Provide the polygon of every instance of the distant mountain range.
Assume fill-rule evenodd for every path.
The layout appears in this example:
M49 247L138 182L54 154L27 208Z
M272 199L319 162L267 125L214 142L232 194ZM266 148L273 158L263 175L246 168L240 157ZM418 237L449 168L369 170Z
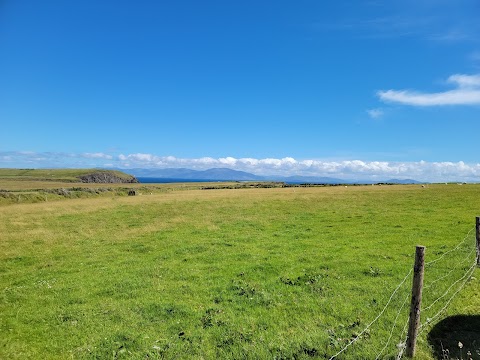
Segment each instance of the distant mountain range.
M178 181L184 180L189 181L278 181L290 183L311 183L334 184L347 184L360 183L364 184L381 183L412 184L421 183L411 179L391 179L383 181L370 181L348 180L329 177L309 176L278 176L274 175L270 176L261 176L241 171L234 170L226 168L214 168L200 171L183 168L151 169L133 168L135 169L116 169L135 176L142 182L142 177L150 180L157 179L168 179Z

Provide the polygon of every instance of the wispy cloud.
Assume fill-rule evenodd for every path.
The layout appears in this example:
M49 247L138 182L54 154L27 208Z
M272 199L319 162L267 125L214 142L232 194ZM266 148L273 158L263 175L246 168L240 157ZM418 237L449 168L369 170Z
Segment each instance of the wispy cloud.
M470 61L471 61L475 64L473 65L480 65L480 51L473 51L468 57Z
M108 154L100 153L96 152L98 153L83 153L82 156L86 158L95 159L106 159L110 160L113 159L113 156Z
M468 33L462 30L457 28L458 29L452 29L437 33L430 35L430 39L435 41L444 42L458 42L462 41L469 40L470 36Z
M472 75L467 75L457 74L449 77L447 81L451 83L457 84L460 88L467 88L465 89L472 88L480 88L480 74Z
M114 156L108 154L98 153L82 153L48 152L18 151L9 151L5 152L0 152L0 167L21 167L36 168L59 167L88 167L103 166L103 161L115 159Z
M174 156L159 156L154 154L140 153L113 155L101 153L87 153L103 155L86 158L85 154L59 153L11 152L0 152L0 167L30 167L34 168L57 167L116 167L128 170L134 168L187 168L199 170L221 167L250 172L259 175L283 175L326 176L344 179L371 180L387 180L391 178L411 178L422 181L442 182L447 181L480 181L480 163L469 164L462 161L454 162L428 162L424 161L414 162L365 161L361 160L326 161L313 159L299 160L291 157L277 158L246 158L224 157L179 158Z
M370 118L375 119L379 119L384 116L384 110L383 110L379 108L375 108L373 109L368 109L367 112L370 117Z
M462 42L477 42L480 29L475 17L470 15L476 11L462 1L403 1L399 2L368 2L363 4L364 11L357 12L355 16L346 17L342 19L336 19L335 23L318 23L312 27L317 30L322 30L354 32L354 36L362 38L380 39L412 38L447 44Z
M386 39L412 37L430 38L430 28L435 23L435 19L427 16L422 17L394 15L378 17L364 19L347 19L329 24L315 24L311 26L315 29L323 29L337 31L354 31L355 37L374 39Z
M442 92L429 93L407 90L382 90L377 92L377 96L383 101L388 102L393 102L415 106L431 106L454 105L476 105L480 104L480 74L472 75L457 74L449 77L447 82L454 85L455 89Z

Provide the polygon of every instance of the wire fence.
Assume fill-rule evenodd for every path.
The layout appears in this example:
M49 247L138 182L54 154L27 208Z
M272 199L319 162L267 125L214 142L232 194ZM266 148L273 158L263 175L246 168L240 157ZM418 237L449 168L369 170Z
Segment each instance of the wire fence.
M423 293L421 312L421 323L418 331L419 335L433 326L445 311L456 295L463 289L470 279L477 265L475 239L475 226L466 235L455 247L451 248L444 246L437 248L431 248L429 252L438 256L432 260L425 263L425 269ZM362 341L369 341L365 346L369 348L370 358L381 359L385 358L398 360L403 358L407 340L407 330L409 322L409 300L411 296L411 277L413 269L412 268L395 288L379 313L369 324L342 348L328 359L332 360L342 358L355 352L355 343ZM371 334L386 339L379 344L377 349L372 349L372 344L364 334ZM375 327L375 332L371 331Z

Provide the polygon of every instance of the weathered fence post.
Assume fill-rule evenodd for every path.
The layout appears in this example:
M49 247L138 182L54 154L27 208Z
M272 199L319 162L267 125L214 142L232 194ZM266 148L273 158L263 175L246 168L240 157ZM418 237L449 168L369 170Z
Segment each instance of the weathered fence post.
M424 260L425 246L416 246L416 251L414 269L410 314L406 346L406 356L411 358L415 355L416 339L418 334L418 330L420 322L420 311L422 295L424 272Z
M476 246L477 262L477 266L480 266L480 218L478 215L476 218Z

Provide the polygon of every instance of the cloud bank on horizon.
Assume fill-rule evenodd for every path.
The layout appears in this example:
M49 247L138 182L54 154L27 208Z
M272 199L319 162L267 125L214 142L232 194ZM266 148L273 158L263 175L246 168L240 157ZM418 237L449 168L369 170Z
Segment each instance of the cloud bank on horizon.
M180 158L172 156L160 156L152 154L140 153L113 155L99 152L95 153L57 153L49 152L41 153L26 151L17 151L13 152L0 152L0 167L32 167L37 168L60 167L91 167L120 168L126 170L136 168L187 168L195 170L204 170L212 168L229 168L235 170L245 171L260 175L276 175L289 176L293 175L334 177L342 179L367 180L387 180L393 178L433 182L459 181L480 182L480 163L469 164L462 161L456 162L428 162L424 161L410 162L369 161L355 160L329 161L308 159L304 160L298 160L291 157L262 159L225 157L219 158L206 157L196 158Z
M460 74L450 75L446 82L455 86L453 90L443 91L445 92L426 93L408 90L382 90L377 92L377 96L383 101L397 103L414 106L431 106L454 105L480 105L480 74L470 75Z

